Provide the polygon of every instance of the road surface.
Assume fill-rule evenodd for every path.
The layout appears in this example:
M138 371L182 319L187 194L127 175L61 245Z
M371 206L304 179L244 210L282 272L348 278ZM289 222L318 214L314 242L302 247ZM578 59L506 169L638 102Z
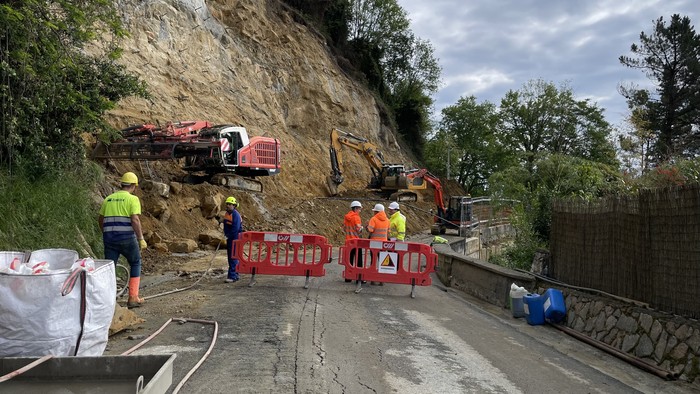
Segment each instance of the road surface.
M111 337L107 354L118 354L134 345L140 337L150 334L170 317L185 317L217 321L219 329L215 347L206 360L184 385L181 392L204 393L577 393L693 392L687 383L665 381L578 341L549 326L529 326L524 319L513 319L507 310L489 305L442 286L434 276L431 287L417 287L416 298L410 298L410 285L364 286L361 294L354 294L355 283L346 283L341 277L342 267L334 261L326 266L326 277L312 279L308 289L303 289L304 277L257 276L257 285L248 288L248 274L235 284L223 284L223 278L205 277L194 289L152 299L137 312L147 318L141 329ZM187 323L170 325L135 354L177 353L172 389L204 354L211 340L213 325ZM182 287L188 281L180 279L169 284L171 288ZM168 285L167 275L160 279L161 287ZM157 286L141 291L146 295L155 291Z

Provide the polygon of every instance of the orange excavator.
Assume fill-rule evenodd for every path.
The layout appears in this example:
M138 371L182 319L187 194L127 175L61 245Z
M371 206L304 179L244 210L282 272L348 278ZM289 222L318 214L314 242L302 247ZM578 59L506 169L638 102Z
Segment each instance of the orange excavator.
M421 178L433 187L434 191L434 200L436 205L437 213L434 217L434 223L431 227L431 234L435 235L440 234L445 234L447 229L457 229L459 236L465 236L469 226L473 220L472 215L472 200L470 196L453 196L449 198L447 207L443 195L442 185L439 179L425 169L409 171L410 176Z
M143 124L128 127L120 131L123 138L110 144L98 143L91 155L95 159L130 160L163 160L184 159L183 169L189 173L184 182L197 183L203 181L246 190L262 192L262 183L254 178L258 176L277 175L280 171L281 148L279 139L268 137L249 137L245 128L237 125L214 125L206 121L183 121L179 122L169 122L163 127L152 124Z
M343 172L344 163L342 153L342 146L350 148L363 155L369 164L372 172L372 176L367 187L394 201L417 201L417 195L413 190L423 190L427 188L426 181L415 172L407 171L403 164L392 164L385 162L382 152L373 144L366 139L335 128L330 132L330 149L331 174L326 179L330 195L334 196L338 194L339 185L344 181Z

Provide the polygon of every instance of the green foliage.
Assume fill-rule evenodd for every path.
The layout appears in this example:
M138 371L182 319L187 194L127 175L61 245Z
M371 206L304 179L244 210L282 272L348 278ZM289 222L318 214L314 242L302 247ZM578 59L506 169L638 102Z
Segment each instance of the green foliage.
M98 55L89 57L83 49L85 44L109 33L115 38L123 35L113 2L105 0L65 0L49 2L31 0L0 5L0 54L0 104L3 115L0 131L0 166L15 172L19 167L28 176L37 179L81 165L86 155L80 137L81 132L105 130L109 128L102 118L102 114L113 107L120 98L137 94L145 97L145 86L135 78L125 73L124 68L112 62L120 52L115 46L109 45Z
M525 205L517 205L511 217L511 221L515 234L512 246L508 247L503 253L491 256L488 262L513 269L521 269L529 271L531 267L534 256L537 250L545 247L546 243L542 242L534 233L532 224L536 219L533 215L532 211L525 210Z
M411 84L407 83L400 83L395 89L391 99L391 105L393 109L397 126L400 133L406 141L410 141L412 149L419 157L423 157L423 151L426 139L427 132L430 128L429 115L429 110L432 104L432 99L428 97L418 84Z
M536 249L548 245L551 226L551 212L552 202L556 199L573 197L591 200L599 197L624 191L626 187L616 168L605 164L571 156L556 154L542 154L537 156L533 163L533 174L520 166L514 166L494 174L489 180L492 196L498 199L513 199L521 201L519 207L511 217L518 233L512 248L508 249L503 258L509 259L508 263L520 267L529 266ZM509 260L521 257L527 260Z
M662 163L676 157L692 157L700 154L700 55L700 34L696 33L689 18L674 14L667 26L662 16L655 21L652 34L641 33L639 37L640 44L631 44L632 56L620 56L619 60L625 66L642 70L656 85L656 95L642 89L632 88L622 89L621 93L625 96L631 109L643 108L646 119L655 135L652 148L654 163Z
M609 139L612 129L602 115L602 110L587 100L575 100L573 92L569 87L563 86L558 88L552 83L537 80L528 82L520 91L509 91L501 101L500 110L500 128L498 138L502 146L510 148L512 152L531 173L535 171L534 164L540 152L548 152L573 156L611 165L617 165L614 148Z
M446 107L442 111L442 118L439 124L439 131L430 142L425 157L429 167L441 175L447 176L445 153L450 150L450 177L456 177L458 183L471 195L484 195L488 189L488 178L500 169L504 168L513 163L512 158L507 155L507 151L496 141L496 132L499 120L495 105L488 102L477 104L475 96L460 99L455 105Z
M630 181L630 190L634 191L645 188L659 188L673 186L680 186L692 183L700 182L700 158L692 159L679 159L672 162L665 162L651 169L641 176Z
M99 207L90 194L101 175L99 167L91 164L78 171L65 173L58 176L45 176L32 180L25 174L21 173L10 175L5 172L0 173L0 218L0 250L13 250L18 251L51 248L63 248L75 250L83 250L81 243L83 239L95 254L93 257L101 257L103 248L101 235L97 222Z
M627 174L634 176L646 173L649 169L651 145L655 137L655 133L650 128L650 123L647 118L647 112L645 108L641 106L632 107L631 113L627 120L627 124L631 129L619 136L619 140L620 150L619 155L624 168Z

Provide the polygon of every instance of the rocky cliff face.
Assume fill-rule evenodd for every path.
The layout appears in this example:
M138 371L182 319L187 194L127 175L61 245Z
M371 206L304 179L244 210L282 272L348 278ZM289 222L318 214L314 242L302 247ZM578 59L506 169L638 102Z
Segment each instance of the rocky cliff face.
M254 194L205 185L174 187L168 196L140 189L144 207L144 227L153 237L150 243L162 243L179 238L196 239L201 232L217 228L212 213L227 195L235 195L240 202L246 229L322 234L337 244L342 242L341 224L349 201L320 199L327 195L325 180L331 169L328 153L329 133L332 127L358 133L380 146L388 161L410 164L403 156L391 131L383 122L378 104L370 92L344 74L330 54L322 37L310 26L297 22L301 19L277 0L145 0L119 0L118 5L130 37L121 43L125 53L120 61L147 83L152 99L126 99L108 115L109 122L118 128L147 121L163 123L170 120L207 120L217 123L237 123L245 126L251 135L262 135L280 138L282 145L282 173L272 177L263 177L264 193ZM346 198L357 198L372 207L374 195L366 192L364 188L371 175L369 164L360 156L346 149L345 183L340 188ZM141 177L169 184L177 164L167 162L139 163L116 162L111 168L115 174L125 170L135 170ZM418 211L413 219L409 211L408 232L427 229L430 223L430 215ZM362 220L368 221L372 210L366 209ZM429 209L434 204L425 202L424 209Z
M382 146L390 161L403 162L392 133L381 121L377 103L371 93L344 74L330 55L322 37L310 27L296 22L292 12L276 0L188 0L158 0L138 1L124 0L119 2L126 26L132 36L121 45L124 49L123 63L146 82L153 97L149 100L124 100L118 109L110 113L110 121L117 127L148 121L188 120L199 119L222 123L239 123L247 128L250 134L278 137L283 143L283 169L281 175L265 181L266 191L300 197L321 196L325 189L324 179L330 170L328 155L328 134L332 127L359 133ZM369 178L370 172L366 162L348 151L347 188L362 188Z

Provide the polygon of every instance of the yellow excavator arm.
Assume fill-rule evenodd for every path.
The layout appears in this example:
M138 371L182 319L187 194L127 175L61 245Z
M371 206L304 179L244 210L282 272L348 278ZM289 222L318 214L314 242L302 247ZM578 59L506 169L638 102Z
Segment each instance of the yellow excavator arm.
M346 146L362 154L369 164L375 177L380 175L385 165L384 159L382 154L374 144L370 143L367 139L333 128L330 133L330 146L329 150L331 165L331 175L327 177L327 182L330 194L334 196L338 194L338 187L344 180L343 175L343 166L342 147Z
M364 138L333 128L330 133L330 149L331 173L326 179L328 188L331 196L337 195L339 185L344 181L343 174L344 166L342 152L343 146L348 147L363 155L370 166L372 177L367 188L378 191L394 201L416 201L418 197L414 190L423 190L427 188L427 183L424 177L428 170L414 170L406 171L403 164L390 164L385 161L382 153L375 145Z

